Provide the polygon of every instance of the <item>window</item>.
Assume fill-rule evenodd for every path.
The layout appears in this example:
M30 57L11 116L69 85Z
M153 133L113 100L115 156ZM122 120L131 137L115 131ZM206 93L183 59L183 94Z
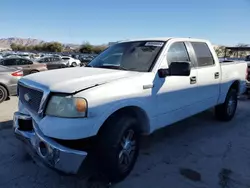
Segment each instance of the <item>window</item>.
M130 41L132 42L127 42L115 44L111 46L108 48L95 58L94 58L88 66L102 68L107 68L125 70L133 71L146 72L150 71L151 67L154 63L159 54L163 48L165 43L164 41Z
M169 49L167 53L167 61L169 65L173 62L190 62L190 60L185 44L182 42L177 42L173 44L172 44Z
M66 60L70 60L70 58L64 57L61 59Z
M120 64L121 56L122 58L122 53L117 53L119 54L111 54L113 55L109 56L108 57L103 59L103 60L105 63L106 64L110 64L119 65Z
M43 62L49 62L49 58L45 58L44 57Z
M247 55L245 59L245 61L250 61L250 55Z
M16 65L28 65L33 64L31 61L23 59L16 59Z
M191 42L192 45L194 49L197 60L198 66L199 67L209 66L214 65L214 59L208 46L206 43L198 42Z
M16 63L15 59L7 59L3 61L3 65L7 66L11 66L16 65Z
M60 61L60 58L56 57L53 58L54 63L56 61Z

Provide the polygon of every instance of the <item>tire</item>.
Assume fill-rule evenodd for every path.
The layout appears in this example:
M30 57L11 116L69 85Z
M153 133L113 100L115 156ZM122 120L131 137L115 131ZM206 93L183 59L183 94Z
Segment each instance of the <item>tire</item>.
M30 74L38 73L40 71L36 70L32 70L31 72L30 70Z
M123 180L129 175L133 168L137 159L139 151L139 141L140 135L137 126L137 120L127 115L123 114L119 116L114 116L105 123L103 128L98 135L98 142L96 150L97 160L101 168L101 170L105 175L107 179L111 182L118 182ZM125 139L127 142L127 144L124 144ZM128 165L124 164L128 162Z
M76 67L77 66L76 62L73 62L72 65L72 67Z
M230 121L234 117L237 107L238 102L237 91L231 88L227 95L226 99L224 103L216 106L215 109L215 115L218 120L225 121Z
M8 97L8 92L6 88L4 86L0 85L0 103L4 102Z

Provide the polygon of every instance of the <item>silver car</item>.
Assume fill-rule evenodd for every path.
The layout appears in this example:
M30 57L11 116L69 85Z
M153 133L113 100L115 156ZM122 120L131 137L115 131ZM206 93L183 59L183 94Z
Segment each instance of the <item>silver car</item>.
M19 79L23 76L23 71L15 68L5 67L7 66L1 66L0 64L0 103L6 100L9 96L18 94L17 93L17 83Z

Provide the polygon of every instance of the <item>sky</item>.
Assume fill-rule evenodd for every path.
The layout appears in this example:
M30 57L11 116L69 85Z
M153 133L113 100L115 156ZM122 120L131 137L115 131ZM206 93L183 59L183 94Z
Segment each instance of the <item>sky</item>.
M0 38L18 37L25 38L33 38L48 41L58 41L64 43L71 43L80 44L87 41L93 44L102 44L119 40L152 37L185 37L202 38L210 40L213 44L224 45L234 45L240 43L245 43L250 44L250 26L249 22L250 14L250 0L146 0L83 0L2 0L0 4Z

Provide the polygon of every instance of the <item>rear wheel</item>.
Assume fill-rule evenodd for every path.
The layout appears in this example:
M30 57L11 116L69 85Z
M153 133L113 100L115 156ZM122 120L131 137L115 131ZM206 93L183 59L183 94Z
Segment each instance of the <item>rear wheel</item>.
M72 67L76 67L77 66L76 62L73 62L72 65Z
M6 88L4 86L0 85L0 103L1 103L7 99L8 97L8 92Z
M140 136L137 127L137 121L133 118L127 115L123 115L120 117L117 116L110 119L104 126L103 130L101 130L98 136L98 144L97 151L98 161L102 169L101 169L107 177L109 181L114 182L118 182L126 178L132 170L137 159L139 151L139 138Z
M215 115L217 119L224 121L229 121L234 117L237 107L238 102L237 95L237 91L234 89L230 89L230 90L227 95L226 99L224 103L215 107Z

